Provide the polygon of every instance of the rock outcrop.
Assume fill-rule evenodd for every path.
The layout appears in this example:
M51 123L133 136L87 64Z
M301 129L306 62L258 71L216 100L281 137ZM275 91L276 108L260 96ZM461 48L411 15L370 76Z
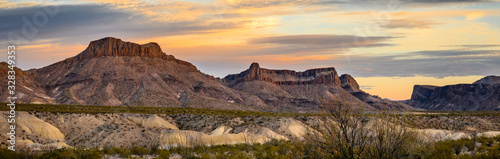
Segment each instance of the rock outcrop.
M335 85L340 86L340 80L335 69L333 67L325 68L312 69L302 72L298 72L290 70L275 70L260 68L259 63L252 63L249 69L238 74L234 74L226 76L223 80L231 85L234 85L243 82L247 82L255 80L270 82L275 84L282 85L299 85L316 84L320 84Z
M360 100L368 104L377 109L386 110L393 110L397 111L406 110L416 110L416 109L408 105L401 102L393 101L386 99L382 99L381 97L372 95L361 90L357 82L351 75L347 74L344 74L340 76L340 78L342 87L352 95L354 96Z
M409 104L415 107L431 110L456 111L462 110L473 111L485 111L500 110L500 83L497 81L500 77L496 76L489 76L470 84L465 84L449 85L441 87L435 86L431 86L415 85L413 91Z
M351 75L347 74L344 74L339 77L340 81L341 79L341 84L342 88L343 88L349 91L360 91L360 89L358 83L356 81Z

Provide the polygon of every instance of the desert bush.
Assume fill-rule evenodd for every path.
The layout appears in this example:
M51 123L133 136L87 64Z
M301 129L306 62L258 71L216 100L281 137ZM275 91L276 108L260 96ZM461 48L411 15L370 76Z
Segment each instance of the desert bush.
M5 159L22 158L26 158L29 156L25 154L26 153L12 151L10 150L6 147L0 147L0 159Z
M322 104L322 108L328 115L323 117L323 127L319 129L319 133L310 133L306 138L306 150L305 157L310 158L346 158L350 159L367 158L410 158L417 157L421 154L416 154L413 152L418 152L422 150L423 146L418 140L418 134L410 129L406 128L402 123L398 121L395 114L391 112L379 112L375 115L367 116L362 108L349 105L348 104L336 101Z

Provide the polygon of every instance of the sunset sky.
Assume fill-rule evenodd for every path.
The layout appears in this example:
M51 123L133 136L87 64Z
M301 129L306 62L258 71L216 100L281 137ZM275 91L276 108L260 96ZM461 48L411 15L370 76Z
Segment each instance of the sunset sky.
M395 100L409 99L414 84L443 85L462 83L471 83L487 75L500 75L500 1L466 0L264 0L187 0L181 1L125 0L118 3L113 0L87 0L29 1L25 0L5 1L0 0L0 52L0 61L6 61L6 49L8 44L16 44L18 52L17 66L23 69L39 68L78 54L86 48L90 41L106 37L115 37L127 41L138 43L158 42L165 53L194 64L202 72L219 77L240 72L248 68L252 62L258 62L261 67L273 69L288 69L300 71L321 67L335 67L339 74L351 74L358 82L364 90L372 94Z

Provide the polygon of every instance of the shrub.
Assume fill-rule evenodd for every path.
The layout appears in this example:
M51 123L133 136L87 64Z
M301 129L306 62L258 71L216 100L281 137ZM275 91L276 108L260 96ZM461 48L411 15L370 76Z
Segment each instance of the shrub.
M353 159L364 158L397 158L418 156L420 154L413 154L423 147L418 141L417 133L407 128L396 120L397 114L390 112L379 112L371 117L366 116L363 109L336 101L338 102L323 103L322 108L329 115L323 118L324 124L319 134L314 133L309 134L306 138L306 153L307 157L316 158L349 158ZM372 124L370 120L376 121Z

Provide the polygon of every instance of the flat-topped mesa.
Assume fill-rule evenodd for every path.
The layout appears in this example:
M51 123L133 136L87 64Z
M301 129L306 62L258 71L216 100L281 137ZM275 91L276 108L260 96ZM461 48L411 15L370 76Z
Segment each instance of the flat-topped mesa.
M90 42L89 46L82 52L75 57L76 60L80 60L100 57L107 56L137 56L142 57L161 58L168 59L167 54L163 53L160 47L157 43L150 43L141 45L129 42L125 42L120 39L109 37Z
M281 85L296 85L319 84L328 84L340 86L341 83L336 71L333 67L325 68L320 68L307 70L303 72L298 72L291 70L275 70L260 68L258 63L252 63L249 69L245 70L239 74L235 74L229 75L224 78L224 81L231 85L236 84L241 82L252 81L256 80L270 82Z
M187 65L195 68L195 66L188 62L176 59L174 56L165 54L157 43L152 42L142 45L134 43L129 42L125 42L120 39L115 38L111 37L108 37L90 42L89 46L83 51L79 54L72 58L65 59L65 62L69 62L80 61L87 59L97 58L101 57L110 56L118 57L119 56L133 56L149 58L159 58L171 61L174 61L180 64Z

